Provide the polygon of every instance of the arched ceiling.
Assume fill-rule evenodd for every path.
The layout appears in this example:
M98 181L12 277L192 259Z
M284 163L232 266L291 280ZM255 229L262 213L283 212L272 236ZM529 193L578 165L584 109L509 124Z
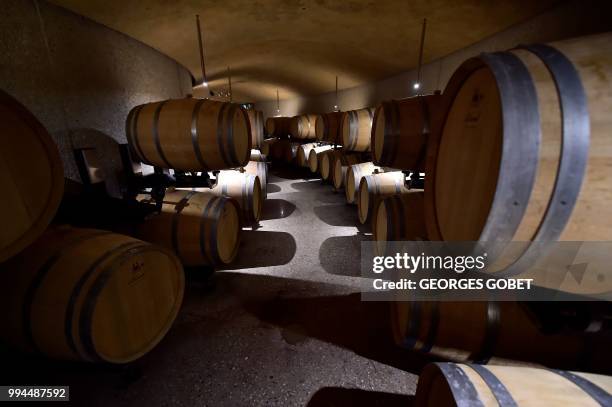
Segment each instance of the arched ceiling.
M422 18L427 18L427 32L424 56L425 62L432 60L469 45L550 8L557 0L260 0L50 0L55 3L139 40L174 58L188 68L197 80L201 79L195 15L200 14L204 37L207 76L212 90L227 88L227 66L231 67L234 100L259 101L275 99L278 88L282 99L334 91L336 74L341 89L381 79L415 67L417 63Z

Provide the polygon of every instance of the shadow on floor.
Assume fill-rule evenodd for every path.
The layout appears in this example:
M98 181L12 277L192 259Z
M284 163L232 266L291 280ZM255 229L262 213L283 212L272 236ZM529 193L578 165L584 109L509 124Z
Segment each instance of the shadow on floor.
M323 184L320 191L318 191L314 198L315 198L315 201L326 204L344 204L346 199L344 194L336 191L328 185ZM349 206L347 206L347 209L351 210Z
M296 207L293 203L283 199L266 199L264 203L261 216L261 221L277 219L286 218L288 217L295 211Z
M273 175L272 181L267 182L278 182L280 177L282 181L283 180L307 180L320 178L319 174L313 173L307 168L303 167L299 167L295 165L282 164L274 163L270 173Z
M414 396L364 390L335 387L324 387L317 391L308 402L307 407L343 407L347 406L358 407L411 407L414 403Z
M289 344L299 346L309 338L315 338L349 349L362 356L413 373L419 373L430 359L424 355L404 350L396 346L392 340L389 316L389 302L371 302L361 301L361 293L345 295L309 297L305 298L270 298L259 301L248 301L244 304L245 308L263 321L281 327L281 336ZM256 291L257 284L251 284L252 290ZM258 276L263 279L268 277Z
M266 188L266 193L269 194L280 192L282 190L281 187L275 184L270 184L272 183L268 182Z
M312 179L314 180L306 181L294 182L290 184L291 188L292 188L298 191L306 191L304 192L316 191L321 190L324 186L319 179Z
M360 268L361 264L361 242L371 240L371 235L367 235L359 233L351 236L336 236L326 239L321 245L319 251L319 259L321 264L325 271L331 274L346 276L361 276Z
M249 230L243 230L241 236L241 242L236 260L232 263L223 267L226 270L231 270L262 267L269 267L281 265L289 263L296 253L296 242L291 234L284 232Z
M334 205L325 205L314 207L313 210L316 216L322 221L332 226L356 226L360 232L368 232L371 230L369 223L364 225L359 222L356 207L345 204L336 204Z

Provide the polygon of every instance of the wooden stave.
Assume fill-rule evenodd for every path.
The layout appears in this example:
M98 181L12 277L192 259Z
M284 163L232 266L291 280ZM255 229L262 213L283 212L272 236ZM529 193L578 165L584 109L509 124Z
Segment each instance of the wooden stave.
M49 229L43 236L16 258L2 265L0 273L4 289L11 291L2 295L2 300L12 304L11 309L20 309L22 313L15 313L5 326L13 326L15 330L3 330L4 339L10 344L20 349L60 360L123 364L138 359L158 344L170 328L182 303L185 282L182 266L177 258L169 251L133 238L106 231L59 226ZM156 331L148 336L134 349L112 349L113 354L104 352L103 336L96 336L93 327L99 327L100 321L96 319L96 307L103 306L102 301L108 301L107 282L117 278L119 270L128 273L125 264L144 256L150 260L145 264L159 264L161 258L153 259L152 255L165 257L174 267L162 268L169 272L173 269L175 288L173 303ZM119 298L130 299L138 294L134 292ZM132 275L129 279L139 279L148 273L141 276ZM111 287L110 294L115 294L116 289ZM128 340L124 338L118 342L123 343ZM135 309L136 304L132 304L131 310ZM12 270L20 270L17 275ZM117 315L116 309L111 315ZM133 283L127 282L126 287Z
M173 99L136 106L130 112L126 121L127 139L134 157L144 163L164 168L171 168L183 171L209 171L242 166L247 163L251 148L251 130L247 113L239 105L202 99L184 98L186 99ZM244 143L243 151L236 151L234 122L236 118L244 127L244 140L236 140ZM176 147L182 144L185 148L177 151L169 151L168 146ZM164 127L172 129L165 132L160 132L160 124L163 120ZM210 143L212 131L216 134L214 143ZM208 132L201 129L211 125L215 124ZM152 135L151 140L143 135ZM214 148L207 153L206 148ZM189 155L185 154L185 150L190 151Z
M409 192L404 183L404 174L400 171L386 172L362 177L357 195L358 214L360 223L363 224L372 219L372 214L377 202L387 196ZM366 200L363 194L367 195L367 203ZM381 180L386 183L381 184Z
M610 33L587 37L562 41L546 45L527 46L503 53L489 54L466 61L454 74L447 86L443 111L448 112L464 81L478 68L496 69L510 59L523 71L524 82L530 83L533 88L531 95L521 91L520 101L506 97L505 106L526 106L537 115L512 118L504 107L504 123L518 123L529 135L517 143L504 136L503 141L509 152L505 157L497 178L504 183L495 187L496 199L489 209L479 236L471 238L483 241L565 241L609 240L610 223L601 219L609 219L609 205L603 205L603 196L612 196L607 182L612 176L605 168L610 165L611 157L597 155L609 150L605 129L610 127L610 119L603 112L612 102L597 91L602 86L600 81L610 77L610 63L602 61L601 76L590 74L594 58L592 49L604 54L610 47ZM441 232L439 216L436 212L439 200L436 196L434 177L428 177L426 189L426 212L428 232L435 240L463 240L459 237L447 237ZM537 260L537 249L531 250L527 244L525 249L512 259L495 266L497 276L510 276L519 274ZM595 273L587 273L589 278L578 285L566 280L563 285L550 287L573 293L596 293L610 290L595 280ZM431 140L427 156L427 173L435 174L442 133L441 128ZM540 134L547 143L567 145L554 158L542 155L543 149L532 149L534 137ZM546 161L557 163L552 170L540 171ZM513 168L521 168L521 179L511 172ZM544 97L555 98L555 102L541 103ZM550 130L551 127L572 129L566 132ZM522 134L521 131L505 131L501 134ZM501 205L504 201L518 203L515 205ZM504 84L501 88L510 88L512 84ZM565 163L561 174L559 163ZM583 140L587 140L591 147L585 146ZM577 97L568 97L570 91ZM510 149L510 145L519 145L514 149ZM585 134L585 129L590 127L590 132ZM585 113L588 103L589 113Z
M157 244L173 251L185 266L213 266L232 263L237 254L240 241L240 219L242 210L239 204L235 199L213 192L208 188L194 188L188 189L167 190L165 195L161 213L148 218L137 229L138 238ZM219 247L218 237L228 229L231 236L230 241L235 240L229 248L229 253L222 253L228 251ZM226 210L236 214L238 221L234 224L220 224L221 216ZM141 201L147 203L155 203L148 196L142 196ZM197 222L186 222L190 219L197 219Z
M347 151L362 152L369 152L371 149L371 137L374 112L374 108L366 108L362 109L344 112L342 117L339 134L343 145Z
M438 363L427 364L419 378L415 399L415 406L484 406L553 405L612 405L612 377L589 373L563 371L543 368L510 366L484 366L472 364Z
M47 190L46 197L37 197L35 201L44 201L43 204L36 205L29 199L23 196L22 191L10 195L11 197L20 195L19 203L15 203L16 208L27 208L27 219L20 231L14 231L13 236L8 238L5 243L0 249L0 263L19 253L43 234L58 210L64 192L64 174L62 161L57 147L48 132L35 116L16 100L4 92L0 90L0 105L8 111L9 117L14 118L27 126L44 152L48 164L42 176L36 176L36 187L29 192L40 194ZM3 227L8 235L8 225L18 221L14 209L3 208L3 212L11 218L2 220ZM15 184L15 176L11 175L8 180L14 185L23 187L32 183L19 182ZM19 158L20 162L32 162L24 153L11 155ZM6 118L3 121L4 131L8 133ZM3 185L5 194L9 191L8 186ZM36 164L42 164L44 160L36 159ZM11 170L4 169L3 174L9 174ZM3 205L8 205L8 199L4 198ZM22 136L19 141L26 142ZM7 163L6 156L2 161ZM17 144L11 143L12 148ZM43 177L49 177L45 181ZM27 152L33 154L32 150ZM25 202L29 202L26 207Z

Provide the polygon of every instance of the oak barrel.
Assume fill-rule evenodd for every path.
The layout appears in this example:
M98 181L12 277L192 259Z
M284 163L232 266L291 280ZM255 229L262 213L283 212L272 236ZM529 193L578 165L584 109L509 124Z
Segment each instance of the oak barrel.
M240 239L240 208L235 200L218 196L208 189L201 189L201 192L186 190L167 190L164 199L161 213L148 217L138 228L138 236L143 239L173 250L186 266L218 265L230 263L236 256ZM139 196L142 202L155 203L147 196Z
M129 113L126 123L127 140L136 158L147 164L165 168L171 168L183 171L208 171L243 166L248 162L251 148L251 130L247 114L239 105L203 99L185 98L184 99L168 100L136 106Z
M268 139L264 140L260 148L260 151L266 158L270 159L271 157L271 150L273 145L277 142L278 142L278 139L274 138L270 139Z
M260 147L264 139L264 134L263 125L264 127L263 118L263 112L257 110L251 109L246 110L248 118L250 127L251 135L251 142L252 148L256 148Z
M323 158L322 154L327 154L326 152L332 149L332 146L327 145L325 146L318 146L314 148L310 149L308 157L308 166L311 172L316 173L319 169L319 162L322 162L322 158Z
M234 198L238 203L241 209L242 217L246 224L256 223L260 220L264 197L262 190L262 183L257 175L253 175L237 170L222 170L217 177L217 183L211 191L218 196L224 196Z
M331 160L332 164L331 176L330 177L332 183L337 190L343 187L346 176L347 171L349 166L359 163L363 161L363 155L359 153L342 153L339 157L335 157Z
M343 112L332 112L323 114L317 116L315 124L315 128L316 140L336 144L341 144L342 140L341 139L340 126L342 119Z
M0 230L0 262L4 261L20 252L42 234L56 213L63 195L64 179L62 162L56 145L46 129L24 106L7 94L0 90L0 118L3 133L0 139L0 184L3 194L0 204Z
M265 126L266 133L271 137L278 137L283 138L287 137L290 133L291 117L270 117L266 119Z
M267 162L267 156L260 150L256 149L252 149L251 152L250 158L250 162L252 161L263 162Z
M296 156L296 162L298 166L303 167L308 167L308 161L310 150L311 150L317 146L317 143L308 143L306 144L302 144L302 145L298 147L298 150Z
M266 162L256 161L250 161L244 168L246 174L257 176L259 178L263 199L267 199L267 188L268 170L268 166Z
M373 107L362 109L344 112L342 117L340 133L342 138L342 144L346 150L350 151L363 152L371 151L371 140L372 126L374 111Z
M589 373L564 371L534 367L510 366L486 366L471 364L439 363L430 363L423 370L419 378L415 398L415 406L445 407L450 406L465 407L480 406L485 407L514 406L612 406L612 377Z
M333 164L336 160L338 156L339 158L343 153L342 149L329 149L322 154L318 156L318 161L319 161L317 166L322 179L324 180L331 180L333 169Z
M372 230L375 243L375 248L377 255L382 256L386 254L387 242L400 241L404 241L427 240L426 229L423 214L424 207L423 198L424 192L421 190L411 190L410 193L390 196L385 198L380 201L375 209L373 216L373 226Z
M367 221L372 219L372 214L379 200L392 195L408 193L409 189L405 185L405 175L399 171L387 172L369 175L362 177L359 187L357 195L358 214L360 223L365 224Z
M301 143L297 142L290 142L285 151L285 155L284 159L287 163L291 163L292 164L296 162L297 158L298 150L301 145Z
M542 332L525 306L517 302L505 301L501 302L471 301L454 302L450 301L396 301L391 304L391 315L392 331L395 342L403 348L430 354L437 357L460 362L520 364L525 362L544 364L549 366L566 367L576 366L585 362L586 342L584 334L548 333Z
M290 132L293 138L305 140L306 139L316 139L315 128L315 122L318 115L308 114L304 114L293 117L290 124L291 128Z
M427 139L434 124L439 122L441 99L442 95L428 95L384 102L376 109L373 120L372 137L372 151L373 161L378 165L407 170L424 171L426 154Z
M517 241L612 241L612 145L610 133L612 127L612 94L609 90L612 79L612 33L544 44L527 46L503 53L487 54L468 60L455 71L445 90L445 119L438 135L432 138L428 150L425 195L428 234L432 240L500 242ZM566 279L561 290L583 293L611 292L611 280L599 281L601 274L587 272L579 285ZM504 264L505 276L517 275L535 261L534 251L526 249ZM565 271L560 269L559 279L565 278Z
M370 175L376 171L382 171L381 168L374 165L373 162L364 162L366 163L354 164L348 167L346 175L345 188L345 192L347 203L351 204L356 203L357 194L358 192L360 183L363 176Z
M152 349L164 336L174 321L182 301L184 289L184 278L182 266L176 256L161 248L130 237L99 230L58 227L47 231L42 237L15 258L3 264L0 273L0 303L4 311L0 313L2 328L0 335L5 342L23 350L42 354L54 359L123 364L137 359Z

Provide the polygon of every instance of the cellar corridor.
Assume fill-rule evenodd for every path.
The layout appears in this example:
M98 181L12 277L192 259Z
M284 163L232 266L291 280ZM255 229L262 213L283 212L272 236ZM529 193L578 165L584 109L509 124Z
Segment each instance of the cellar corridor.
M407 358L405 352L390 343L387 303L361 302L359 291L359 261L360 241L369 238L369 233L363 233L355 211L347 211L343 192L335 192L306 169L302 172L293 167L272 167L268 181L268 197L265 202L259 227L244 229L238 258L231 266L203 279L201 270L187 270L188 285L183 305L173 328L156 348L136 362L123 367L93 367L81 364L49 362L34 358L24 364L22 354L6 371L43 383L62 382L72 387L71 400L90 400L89 406L170 405L260 405L275 406L298 405L371 405L373 400L392 406L407 405L415 391L418 375L412 372L422 367L425 360L415 353Z

